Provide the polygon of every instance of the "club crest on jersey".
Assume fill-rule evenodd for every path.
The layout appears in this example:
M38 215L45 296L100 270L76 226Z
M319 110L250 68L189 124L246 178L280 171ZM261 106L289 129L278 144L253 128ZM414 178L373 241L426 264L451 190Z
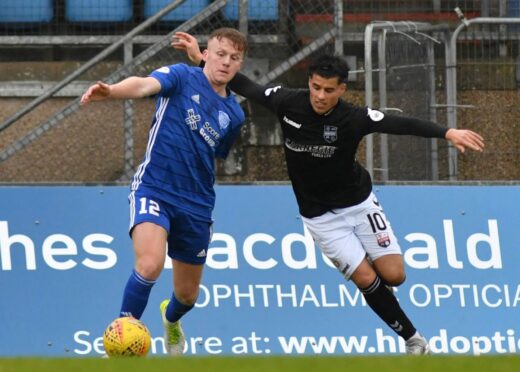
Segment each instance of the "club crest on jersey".
M337 139L337 129L339 129L335 126L325 125L324 127L324 131L323 136L324 140L329 143L335 142Z
M389 235L386 232L376 233L377 242L380 247L385 248L389 246L390 246L391 242Z
M226 129L228 126L230 122L230 118L227 113L223 112L224 111L219 111L218 114L218 119L219 127L222 129Z
M197 123L201 120L201 116L195 113L194 109L188 109L187 112L187 116L185 119L186 124L190 127L191 130L196 130L198 126L197 127Z

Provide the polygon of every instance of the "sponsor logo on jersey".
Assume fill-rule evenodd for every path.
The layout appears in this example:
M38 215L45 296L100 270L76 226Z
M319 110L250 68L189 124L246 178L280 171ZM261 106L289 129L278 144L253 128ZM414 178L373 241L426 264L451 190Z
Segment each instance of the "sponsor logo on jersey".
M277 86L270 88L266 89L264 93L266 95L264 96L268 96L272 93L276 93L277 90L281 88L281 86Z
M368 114L371 120L376 122L381 121L384 117L384 113L380 112L380 111L367 108Z
M187 112L187 116L185 119L186 124L189 125L191 130L197 130L197 123L201 120L201 116L195 113L194 109L188 109Z
M389 235L385 232L380 232L382 233L377 233L376 236L377 242L380 247L385 248L389 246L390 246L391 242Z
M326 142L331 143L336 141L337 139L337 130L338 128L336 126L326 125L324 127L324 132L323 137Z
M198 94L191 96L191 99L198 104L200 104L200 95Z
M205 122L199 130L199 133L202 137L211 147L215 147L221 135L211 126L209 122Z
M218 122L221 129L226 129L231 121L229 115L226 113L222 111L219 111L218 114Z
M298 129L301 128L302 124L297 123L290 119L285 116L283 117L283 121L292 126Z
M208 144L209 146L214 147L216 146L216 143L204 129L205 128L200 128L199 133L202 137Z
M333 156L337 148L337 147L333 146L323 145L313 145L301 144L297 143L290 139L286 139L285 146L290 150L296 152L306 152L311 154L311 156L321 158L329 158Z
M205 122L203 125L203 128L216 139L218 139L220 138L220 134L211 126L209 122Z
M156 70L156 71L161 73L168 74L170 71L169 67L165 66L163 67L162 67Z

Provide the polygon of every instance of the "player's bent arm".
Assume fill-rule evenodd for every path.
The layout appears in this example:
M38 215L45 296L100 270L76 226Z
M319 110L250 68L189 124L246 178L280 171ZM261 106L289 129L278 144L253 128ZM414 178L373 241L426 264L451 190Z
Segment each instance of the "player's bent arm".
M130 77L116 84L110 85L110 93L108 98L119 99L130 99L146 97L159 93L161 89L160 81L152 77L133 77Z
M242 73L238 72L232 80L228 83L228 87L234 92L256 103L262 104L267 107L271 107L270 106L269 100L266 94L268 87L255 83ZM201 60L198 66L202 68L205 66L205 61Z
M269 106L269 102L268 97L265 92L266 92L267 87L261 85L256 83L251 80L246 76L238 72L233 79L228 83L229 88L234 92L254 102L261 104L265 106Z
M173 37L170 45L174 48L185 52L192 63L199 65L203 59L203 55L200 51L198 43L195 37L188 33L182 32L176 32Z
M267 105L269 103L264 94L267 88L252 81L244 75L238 72L233 79L228 84L229 88L236 93L259 104ZM185 52L191 61L203 69L206 63L203 59L203 55L200 51L198 43L195 37L187 33L181 32L176 32L170 46L174 48Z

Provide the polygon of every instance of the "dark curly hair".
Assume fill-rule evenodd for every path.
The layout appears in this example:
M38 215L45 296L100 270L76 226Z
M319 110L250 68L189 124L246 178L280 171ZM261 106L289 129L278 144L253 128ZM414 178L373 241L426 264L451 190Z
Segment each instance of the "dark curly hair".
M315 74L327 79L336 77L339 83L347 83L349 69L348 64L344 60L339 57L328 55L321 55L312 61L310 65L308 70L308 74L309 78Z

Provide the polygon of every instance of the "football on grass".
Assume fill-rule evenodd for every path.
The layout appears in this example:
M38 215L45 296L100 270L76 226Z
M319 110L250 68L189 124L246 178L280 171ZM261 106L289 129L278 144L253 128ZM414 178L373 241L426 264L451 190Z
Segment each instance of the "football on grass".
M149 351L151 343L151 336L146 326L141 321L131 317L120 317L111 322L106 329L103 335L103 342L106 353L109 357L132 356L137 356L142 357L146 356Z

